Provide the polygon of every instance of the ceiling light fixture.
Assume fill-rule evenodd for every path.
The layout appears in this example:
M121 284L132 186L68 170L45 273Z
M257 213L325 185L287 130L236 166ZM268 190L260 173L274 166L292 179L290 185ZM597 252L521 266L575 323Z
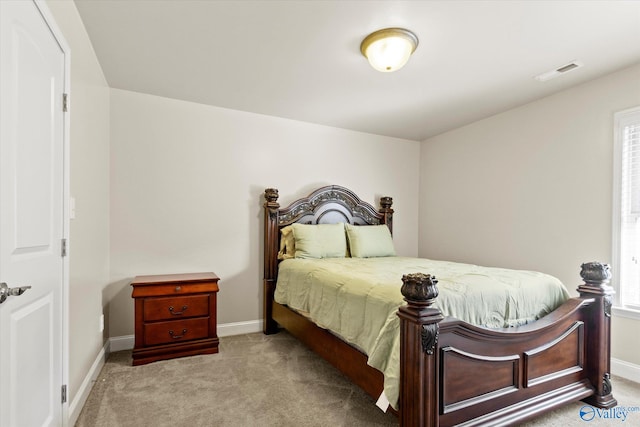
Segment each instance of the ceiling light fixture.
M368 35L362 42L360 48L361 52L368 60L371 66L375 69L382 72L390 72L397 71L405 65L418 45L418 38L414 33L408 30L400 28L386 28L374 32Z

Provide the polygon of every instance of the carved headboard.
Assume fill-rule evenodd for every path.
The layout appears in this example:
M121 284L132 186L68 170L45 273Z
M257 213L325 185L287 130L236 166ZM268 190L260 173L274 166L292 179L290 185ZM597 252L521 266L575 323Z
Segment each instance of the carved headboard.
M278 261L277 257L280 245L280 229L293 223L314 224L348 223L356 225L373 225L386 224L392 233L393 213L391 197L381 197L379 210L370 204L361 200L355 193L348 189L337 185L319 188L308 196L295 201L285 208L281 209L278 200L278 190L273 188L266 188L264 195L265 200L264 225L264 305L265 331L276 327L271 320L271 306L277 278Z
M390 219L392 215L384 216L389 213L393 199L384 196L381 200L382 209L378 211L370 204L362 201L350 190L340 186L334 185L320 188L307 197L295 201L287 207L278 211L278 224L279 228L295 223L315 224L344 222L356 225L364 225L391 224L385 219ZM277 199L278 189L267 189L265 192L267 199Z

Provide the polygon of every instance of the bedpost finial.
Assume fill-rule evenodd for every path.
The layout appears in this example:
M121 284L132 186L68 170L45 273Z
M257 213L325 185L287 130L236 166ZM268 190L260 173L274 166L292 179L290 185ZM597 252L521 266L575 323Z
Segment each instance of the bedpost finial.
M392 197L386 196L384 196L380 198L380 204L383 210L384 209L390 209L392 205L393 201Z
M278 191L278 189L272 188L266 188L265 191L264 195L267 202L276 202L279 196Z
M610 267L608 264L597 262L588 262L581 265L581 270L580 275L585 282L589 284L603 284L609 282L612 276L611 274Z
M415 273L403 275L402 280L403 284L400 291L408 302L427 305L431 305L433 301L438 295L438 290L437 285L438 281L435 276L422 273Z

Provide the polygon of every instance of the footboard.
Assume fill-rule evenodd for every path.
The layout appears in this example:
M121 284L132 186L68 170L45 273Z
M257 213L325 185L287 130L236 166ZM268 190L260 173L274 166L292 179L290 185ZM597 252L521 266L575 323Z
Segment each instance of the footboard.
M429 275L413 274L403 277L402 292L407 302L398 312L401 322L401 361L400 424L405 426L498 425L513 425L571 401L583 399L592 405L608 408L616 405L609 380L610 347L609 342L611 289L607 284L610 277L608 266L596 263L584 264L581 274L586 283L579 287L580 297L571 299L545 318L526 326L498 330L476 327L452 318L444 319L438 310L431 307L438 293L436 278Z

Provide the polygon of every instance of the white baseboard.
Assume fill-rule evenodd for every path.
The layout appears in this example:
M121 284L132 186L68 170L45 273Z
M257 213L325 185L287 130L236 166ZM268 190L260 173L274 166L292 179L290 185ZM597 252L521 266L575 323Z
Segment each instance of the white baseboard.
M109 350L109 339L103 346L82 383L78 391L69 405L69 419L68 426L74 426L87 399L92 389L94 383L105 363Z
M237 335L260 332L262 331L262 320L256 320L252 321L238 322L222 324L217 326L218 336L223 337Z
M120 351L133 349L135 341L135 335L127 335L125 336L113 337L109 338L109 352L116 352Z
M640 383L640 365L633 364L619 359L611 358L611 373L614 375L636 382Z

